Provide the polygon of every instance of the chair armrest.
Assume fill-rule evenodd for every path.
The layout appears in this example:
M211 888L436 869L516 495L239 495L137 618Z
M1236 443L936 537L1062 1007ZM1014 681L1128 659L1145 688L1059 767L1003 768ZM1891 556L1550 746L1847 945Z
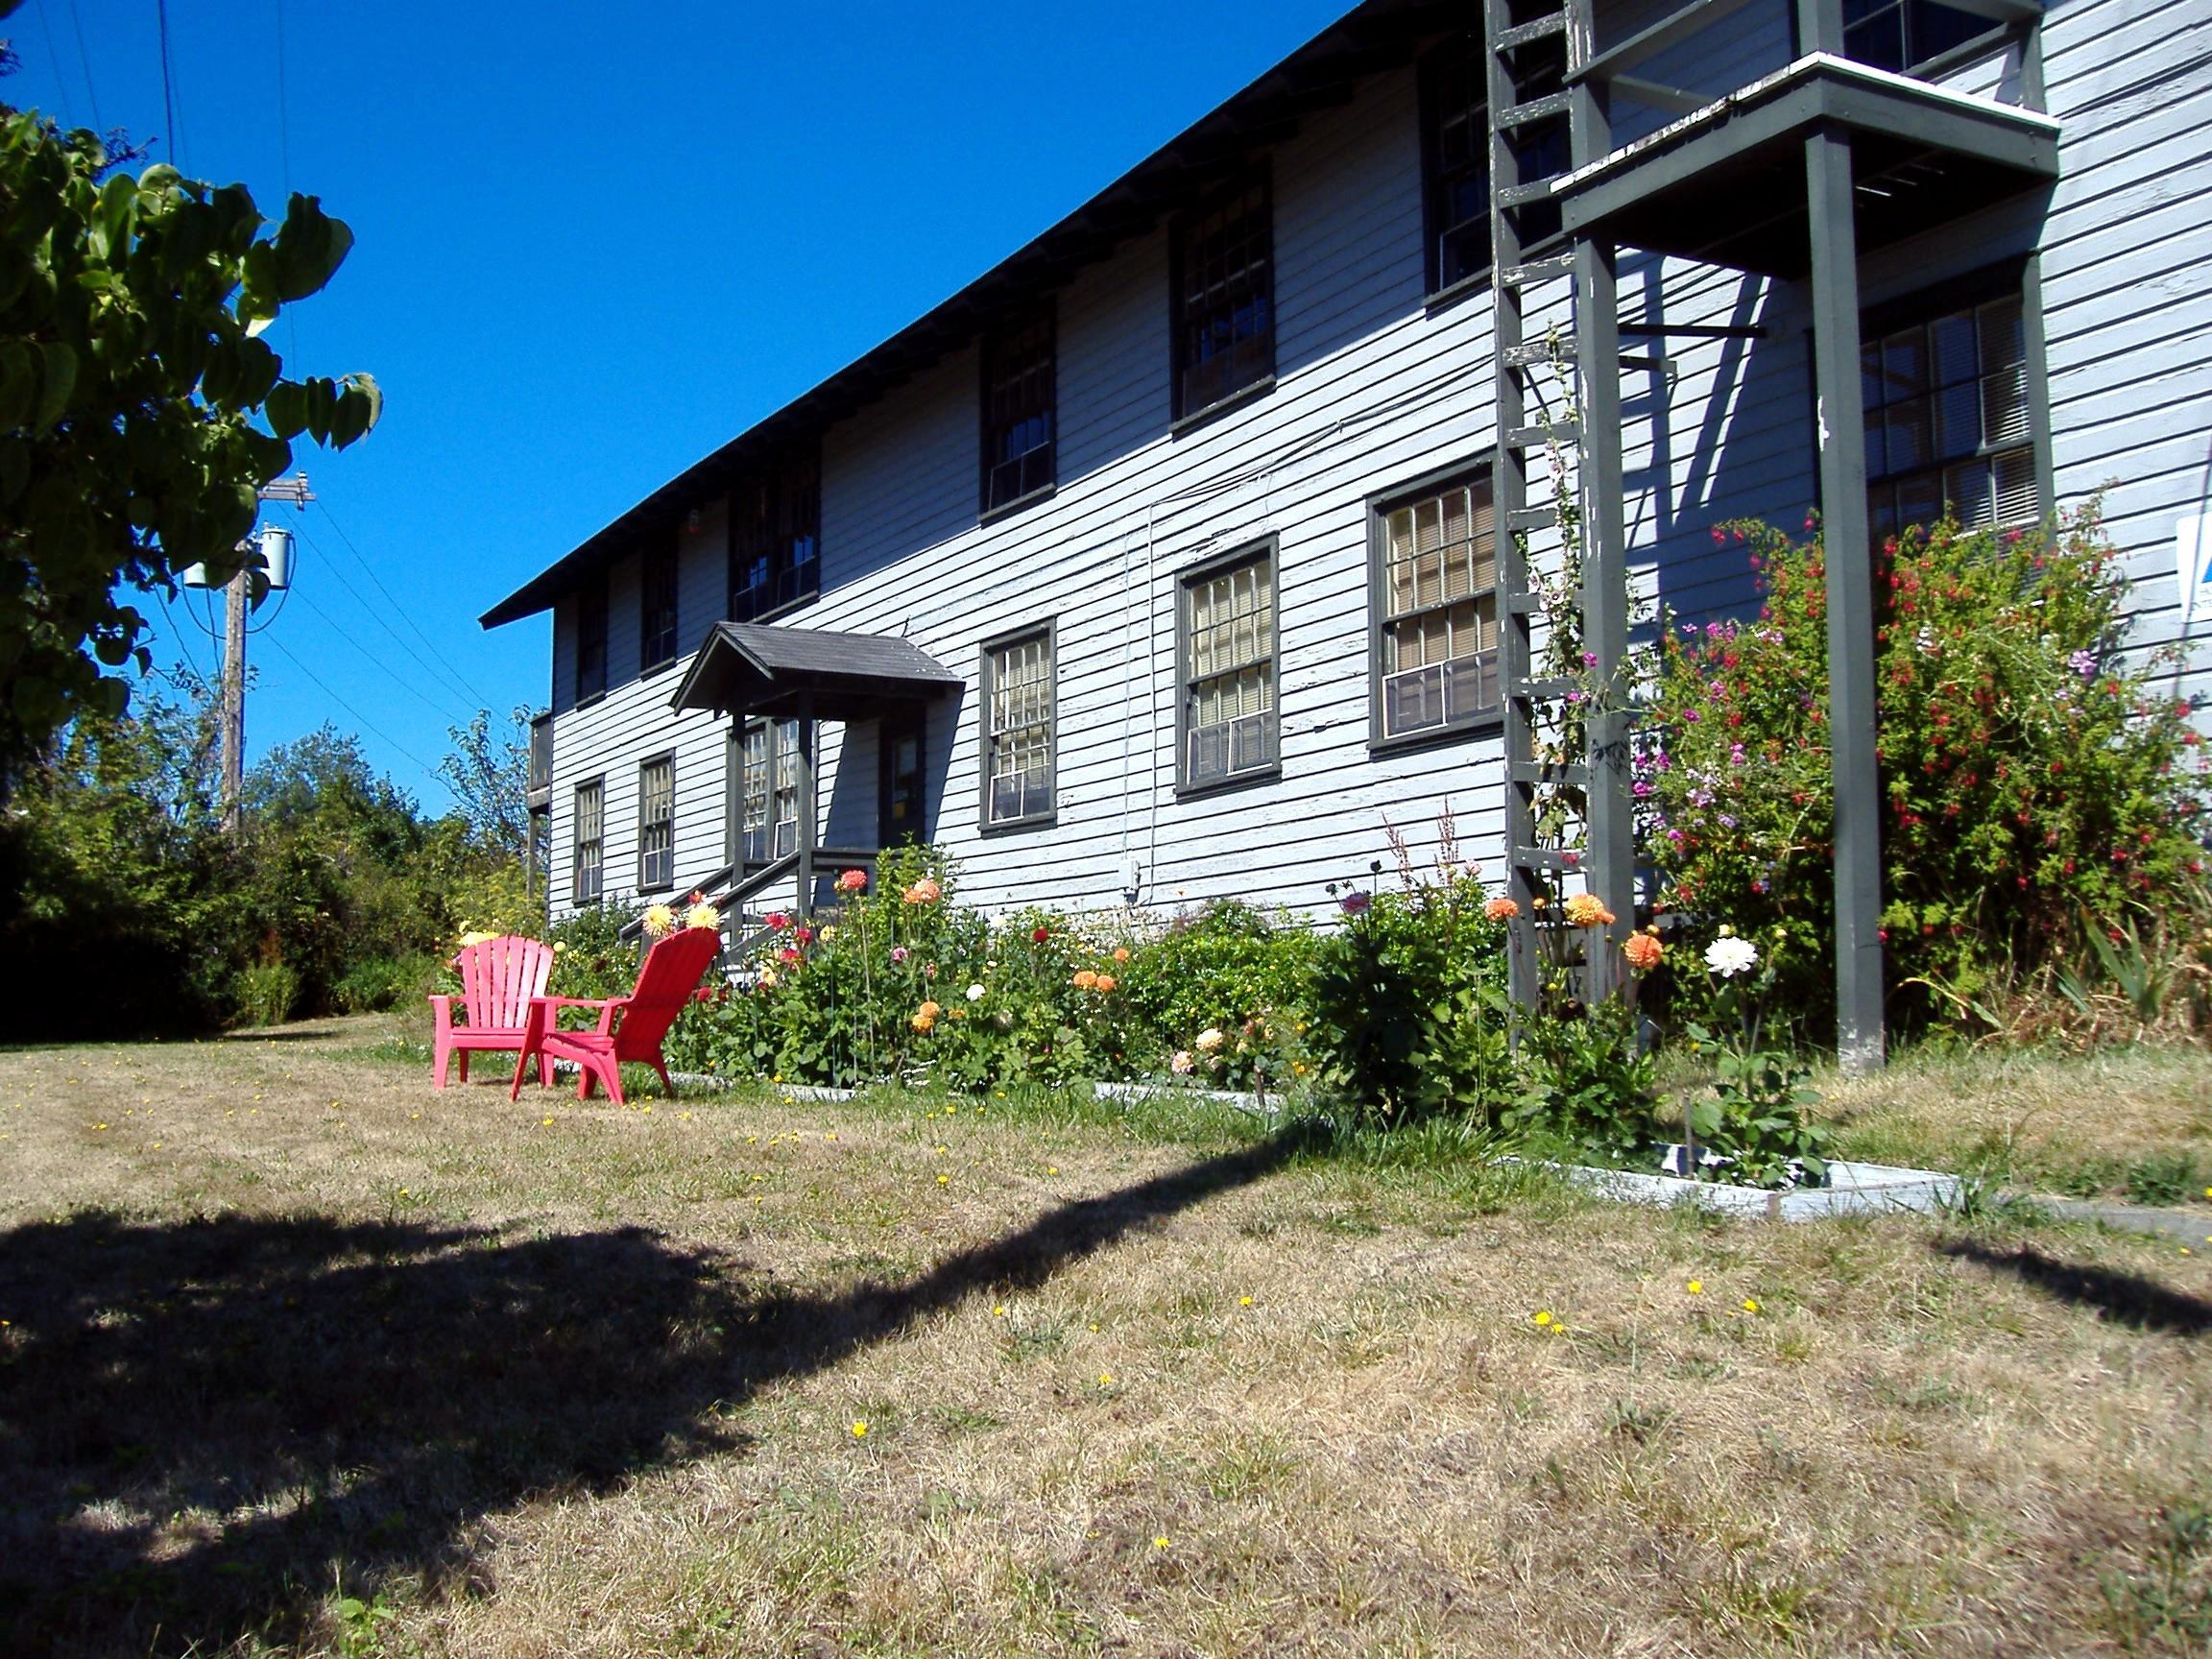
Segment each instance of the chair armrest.
M442 1033L452 1029L452 1015L453 1005L459 998L450 995L430 995L428 999L433 1008L436 1028Z
M560 1009L571 1007L596 1008L601 1010L597 1032L603 1036L610 1032L616 1010L628 1006L629 998L585 998L542 997L532 999L532 1005L543 1004L547 1010L546 1029L558 1029L557 1020Z

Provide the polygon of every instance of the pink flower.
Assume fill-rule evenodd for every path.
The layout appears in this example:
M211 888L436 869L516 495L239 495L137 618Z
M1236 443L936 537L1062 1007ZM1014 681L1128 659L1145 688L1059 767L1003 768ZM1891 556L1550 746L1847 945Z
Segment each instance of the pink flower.
M794 929L793 936L799 944L803 945L812 942L816 936L814 930L810 927L802 926Z
M780 911L768 913L764 918L765 926L771 930L781 931L789 927L791 924L790 916Z
M902 895L903 902L908 904L924 904L936 902L941 897L942 889L936 880L927 877L905 888Z
M894 963L902 963L906 961L910 953L907 948L902 946L894 946L890 953L891 959Z
M1049 927L1041 926L1033 929L1032 938L1034 943L1041 944L1047 942L1050 936Z
M1346 914L1356 916L1366 912L1371 904L1370 896L1364 892L1355 890L1347 893L1340 902L1341 907Z
M801 953L797 949L787 946L781 949L778 953L781 960L786 963L797 963L801 958Z
M840 874L835 882L836 891L850 893L859 893L866 889L869 878L865 871L858 869L849 869Z

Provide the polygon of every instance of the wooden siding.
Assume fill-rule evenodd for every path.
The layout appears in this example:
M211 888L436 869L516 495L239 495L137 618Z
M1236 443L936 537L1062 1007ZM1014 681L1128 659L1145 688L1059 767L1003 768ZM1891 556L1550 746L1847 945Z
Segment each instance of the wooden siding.
M1274 151L1278 386L1251 403L1179 434L1170 428L1166 228L1138 236L1058 292L1059 485L1052 498L979 526L975 355L961 349L830 432L823 445L824 597L790 625L903 634L968 681L927 721L926 824L962 864L967 896L990 908L1118 904L1129 861L1142 867L1142 903L1162 911L1233 893L1316 910L1327 881L1364 877L1394 823L1426 859L1449 809L1464 852L1496 862L1503 789L1496 738L1478 736L1380 755L1369 752L1368 499L1406 482L1487 457L1491 431L1490 300L1479 292L1430 313L1424 304L1418 131L1411 72L1381 76ZM2007 203L1863 264L1867 304L2008 254L2039 251L2057 494L2071 503L2108 482L2106 518L2141 580L2139 640L2148 647L2175 637L2174 517L2200 506L2212 459L2212 81L2201 62L2209 25L2196 0L2080 0L2045 23L2047 103L2064 124L2063 177L2049 203ZM1817 495L1803 287L1671 260L1623 255L1623 319L1761 326L1764 338L1625 343L1669 357L1668 372L1632 371L1623 381L1625 512L1638 593L1690 618L1744 611L1756 597L1739 548L1715 543L1717 524L1748 516L1799 527ZM635 888L637 760L675 748L679 886L717 870L724 858L727 723L666 708L683 665L638 680L636 562L610 584L610 694L588 709L571 708L574 606L558 608L555 631L554 901L567 902L574 783L605 775L607 894L627 899ZM1280 777L1199 795L1176 791L1176 574L1197 560L1271 537L1278 546ZM984 834L978 827L977 642L1050 617L1057 627L1057 824ZM874 729L823 730L825 834L832 844L874 840L878 755ZM716 512L683 538L681 640L686 660L723 606L727 529ZM2010 95L1999 74L1969 66L1957 83ZM1741 43L1752 58L1777 49L1765 33Z

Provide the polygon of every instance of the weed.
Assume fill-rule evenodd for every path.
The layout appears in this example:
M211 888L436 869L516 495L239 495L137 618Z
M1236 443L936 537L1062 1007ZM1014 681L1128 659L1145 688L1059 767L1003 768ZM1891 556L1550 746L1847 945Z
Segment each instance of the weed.
M2161 1517L2160 1532L2142 1570L2107 1574L2101 1582L2112 1613L2115 1635L2132 1651L2152 1645L2196 1651L2212 1639L2212 1503L2189 1503L2172 1506Z

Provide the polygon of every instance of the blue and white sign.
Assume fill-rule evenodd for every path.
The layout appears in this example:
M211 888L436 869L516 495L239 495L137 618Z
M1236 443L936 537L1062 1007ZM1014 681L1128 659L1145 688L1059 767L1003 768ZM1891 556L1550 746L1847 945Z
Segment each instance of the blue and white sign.
M2192 515L2177 519L2176 542L2176 570L2183 632L2188 633L2195 615L2201 613L2212 620L2212 516Z

